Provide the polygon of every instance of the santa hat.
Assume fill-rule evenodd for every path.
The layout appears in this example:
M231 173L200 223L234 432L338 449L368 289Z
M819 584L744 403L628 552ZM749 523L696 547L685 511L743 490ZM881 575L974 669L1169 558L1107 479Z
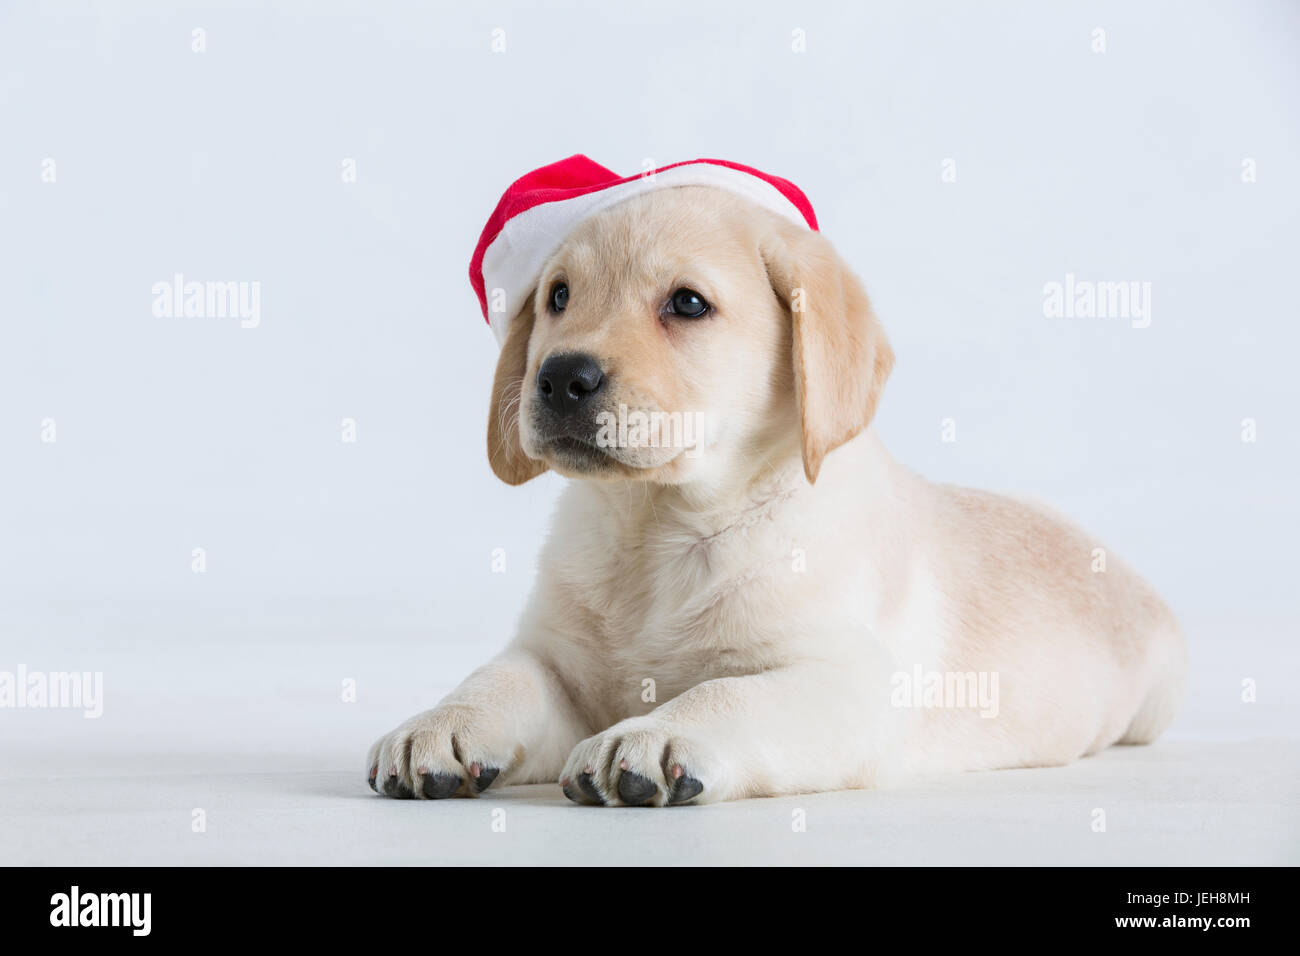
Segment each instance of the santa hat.
M514 182L503 195L482 232L470 263L470 278L487 321L501 345L505 340L509 323L535 285L544 264L581 221L620 202L651 191L682 186L710 185L735 193L812 230L818 229L815 214L805 194L789 181L740 164L714 159L701 159L672 164L636 176L621 177L580 154L534 170Z

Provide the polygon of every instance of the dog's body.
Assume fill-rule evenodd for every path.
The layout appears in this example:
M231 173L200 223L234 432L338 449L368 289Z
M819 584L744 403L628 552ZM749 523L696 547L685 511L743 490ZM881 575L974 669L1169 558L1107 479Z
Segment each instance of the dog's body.
M488 451L497 475L515 484L551 467L571 475L518 638L444 701L375 743L368 762L372 785L392 796L472 794L492 784L555 781L577 802L658 805L879 785L906 774L1062 764L1115 743L1147 743L1166 727L1181 700L1186 652L1174 617L1146 584L1082 532L1036 505L926 482L894 463L868 426L893 357L860 287L817 233L794 233L775 216L706 188L684 188L623 203L585 223L557 253L505 343L494 392ZM596 451L586 436L593 401L664 410L703 410L720 426L696 456L635 447ZM571 404L558 403L547 389L549 358L594 355L601 371ZM684 322L658 304L678 286L707 290L708 312ZM978 701L950 697L970 682L995 693Z

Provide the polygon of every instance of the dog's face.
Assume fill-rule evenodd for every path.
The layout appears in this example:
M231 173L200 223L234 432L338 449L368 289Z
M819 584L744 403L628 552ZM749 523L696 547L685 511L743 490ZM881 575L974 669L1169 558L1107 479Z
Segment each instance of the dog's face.
M647 193L600 213L582 224L546 264L534 294L515 318L499 359L488 430L489 458L497 475L513 485L551 468L567 476L599 480L629 479L667 484L722 480L801 451L809 480L815 479L823 455L867 426L893 357L860 287L823 238L730 194L710 187L684 187Z

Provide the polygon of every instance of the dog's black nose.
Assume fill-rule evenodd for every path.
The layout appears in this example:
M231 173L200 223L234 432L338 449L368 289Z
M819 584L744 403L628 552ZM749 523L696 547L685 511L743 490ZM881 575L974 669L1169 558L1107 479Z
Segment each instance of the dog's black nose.
M538 387L542 400L556 413L565 417L574 415L582 409L587 400L601 389L606 381L601 368L591 356L580 353L551 355L542 364L538 374Z

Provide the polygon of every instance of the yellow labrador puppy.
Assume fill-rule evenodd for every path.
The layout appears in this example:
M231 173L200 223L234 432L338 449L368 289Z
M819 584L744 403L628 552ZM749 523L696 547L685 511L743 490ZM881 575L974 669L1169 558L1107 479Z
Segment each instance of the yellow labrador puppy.
M529 604L510 649L471 675L436 707L407 721L372 746L367 765L371 787L391 797L474 795L491 785L554 781L578 804L659 806L881 785L912 773L1060 765L1116 743L1147 744L1163 732L1179 705L1185 681L1185 646L1173 614L1145 582L1112 556L1094 571L1095 539L1039 505L929 482L896 464L869 427L895 358L860 283L816 229L734 189L688 181L638 191L584 215L528 274L530 296L509 318L492 392L487 449L494 473L515 485L551 469L569 478ZM646 420L663 423L656 442Z

